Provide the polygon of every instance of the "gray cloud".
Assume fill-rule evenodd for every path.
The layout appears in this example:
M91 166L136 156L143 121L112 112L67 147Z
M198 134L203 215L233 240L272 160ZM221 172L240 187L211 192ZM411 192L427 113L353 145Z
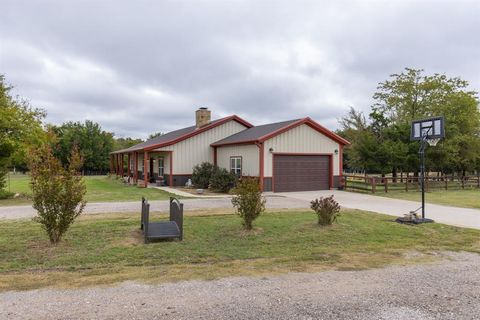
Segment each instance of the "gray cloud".
M256 124L308 116L335 130L338 119L351 105L367 111L378 82L406 67L424 68L429 73L437 72L464 78L477 90L480 86L480 44L478 40L480 5L472 1L371 1L365 2L343 1L227 1L163 1L39 1L3 0L0 12L0 70L15 87L15 93L30 99L33 105L47 109L49 122L60 123L64 121L89 119L100 122L104 129L115 132L119 136L145 137L153 131L166 131L193 124L193 110L200 106L209 106L217 117L235 113Z

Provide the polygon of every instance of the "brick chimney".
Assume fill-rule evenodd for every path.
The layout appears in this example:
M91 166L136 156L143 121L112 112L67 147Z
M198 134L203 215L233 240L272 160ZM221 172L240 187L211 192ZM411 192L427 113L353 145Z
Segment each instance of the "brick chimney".
M211 111L207 109L209 108L203 107L202 107L195 111L196 115L196 128L200 128L210 123L211 119Z

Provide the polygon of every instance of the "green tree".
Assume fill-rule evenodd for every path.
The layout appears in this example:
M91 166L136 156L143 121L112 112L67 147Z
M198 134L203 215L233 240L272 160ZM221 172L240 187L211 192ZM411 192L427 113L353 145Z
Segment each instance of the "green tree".
M10 94L12 87L6 84L4 76L0 75L0 191L5 187L5 177L9 166L25 166L26 153L29 146L35 145L45 140L46 136L42 126L42 121L45 115L42 110L32 108L27 101L19 98L15 98Z
M44 145L31 150L29 158L29 166L31 178L31 187L33 195L33 207L37 210L38 214L33 220L40 223L47 233L51 243L55 244L59 242L61 238L73 222L82 212L86 204L84 197L86 193L86 187L82 177L77 170L82 166L82 159L77 149L73 148L70 156L68 160L68 164L64 167L59 159L55 158L50 144L42 144Z
M145 142L141 139L136 139L128 137L126 138L118 138L114 139L113 147L113 151L122 150L122 149L126 149L140 143Z
M471 171L477 168L480 156L480 119L479 102L476 92L469 90L467 82L458 78L449 78L442 74L423 75L423 70L407 69L403 73L391 75L389 79L379 84L376 92L373 96L374 102L367 122L361 113L352 109L340 122L342 128L339 133L351 141L352 145L345 149L347 164L352 167L361 167L371 172L382 173L393 172L394 178L398 170L417 171L419 165L418 156L419 143L410 141L410 124L412 120L441 115L445 117L446 139L442 141L434 148L427 148L427 169L449 173Z
M57 137L57 144L55 148L55 154L61 161L63 165L67 164L72 149L76 146L84 160L81 170L92 171L103 171L108 169L110 165L110 160L109 153L113 151L113 134L102 130L101 126L97 123L88 120L83 123L77 122L67 122L58 127L52 128Z

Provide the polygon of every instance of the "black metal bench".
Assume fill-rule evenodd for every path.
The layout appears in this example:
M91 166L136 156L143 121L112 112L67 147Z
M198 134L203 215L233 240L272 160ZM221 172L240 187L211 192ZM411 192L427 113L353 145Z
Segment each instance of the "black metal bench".
M141 222L141 228L144 234L144 242L148 244L151 240L166 239L173 239L177 238L181 241L183 237L183 205L177 198L170 197L170 204L169 221L149 222L149 215L150 205L146 199L142 197Z

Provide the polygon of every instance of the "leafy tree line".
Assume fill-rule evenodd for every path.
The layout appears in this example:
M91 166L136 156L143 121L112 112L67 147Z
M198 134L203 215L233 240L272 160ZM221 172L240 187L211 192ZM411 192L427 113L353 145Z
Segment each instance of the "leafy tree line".
M427 170L445 173L456 173L464 175L468 172L480 170L480 113L477 92L468 89L468 82L459 78L450 78L443 74L425 75L423 70L405 68L403 73L391 75L389 79L379 84L373 97L374 101L368 116L353 108L340 121L341 129L338 133L353 143L345 149L345 165L350 168L363 168L366 172L384 174L392 172L395 177L399 171L417 172L419 167L419 142L410 142L410 121L435 116L444 116L446 137L435 147L429 147L426 152Z
M127 148L143 141L139 139L125 138L114 138L113 133L104 131L99 124L88 120L83 123L79 122L67 122L61 125L45 125L44 121L46 114L43 110L32 107L27 100L13 96L11 92L12 88L6 81L4 76L0 74L0 197L5 194L5 180L8 170L12 168L23 171L27 170L28 150L32 147L39 146L45 143L49 143L55 155L61 162L64 167L68 166L68 160L73 149L76 147L83 160L80 171L105 171L109 169L109 153L115 150Z

